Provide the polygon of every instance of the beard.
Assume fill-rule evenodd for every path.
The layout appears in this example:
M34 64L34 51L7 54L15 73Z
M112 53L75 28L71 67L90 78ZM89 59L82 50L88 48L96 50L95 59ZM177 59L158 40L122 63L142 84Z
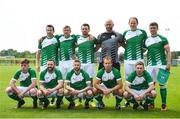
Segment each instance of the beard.
M48 71L52 72L54 68L52 67L48 67Z

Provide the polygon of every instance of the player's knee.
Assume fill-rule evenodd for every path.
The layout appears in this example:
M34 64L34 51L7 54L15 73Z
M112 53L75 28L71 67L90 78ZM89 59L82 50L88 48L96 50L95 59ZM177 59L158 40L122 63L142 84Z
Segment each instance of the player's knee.
M58 92L59 94L63 94L64 92L63 88L59 89Z
M123 95L126 100L129 96L129 94L126 90L123 94Z
M43 94L44 93L40 90L38 91L37 92L37 96L42 96Z
M122 89L118 89L117 91L118 95L124 96L123 95L123 90Z
M30 90L30 94L36 96L37 96L37 90L33 88L33 89Z
M64 96L68 96L69 94L68 90L64 90L63 93L64 91Z
M93 94L94 93L90 90L88 90L87 93L88 96L92 96Z
M6 90L5 90L8 95L10 93L14 91L13 90L11 87L7 87Z
M151 95L154 99L156 96L156 91L154 90L151 91Z

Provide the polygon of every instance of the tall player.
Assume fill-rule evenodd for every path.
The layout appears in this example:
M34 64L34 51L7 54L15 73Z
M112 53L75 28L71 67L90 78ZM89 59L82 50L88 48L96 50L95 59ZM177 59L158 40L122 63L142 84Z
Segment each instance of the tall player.
M150 74L152 77L154 82L156 82L159 71L160 68L166 70L170 70L171 59L171 55L170 48L167 38L163 37L165 36L160 35L157 33L158 29L158 24L156 22L152 22L151 24L150 22L149 28L151 35L151 36L146 39L145 44L147 48L147 70ZM160 91L162 102L161 110L164 111L168 110L167 109L166 102L167 95L167 91L166 84L161 84L160 87Z
M55 32L54 26L50 25L48 25L47 24L46 29L47 36L45 36L39 39L38 44L38 50L36 56L36 67L37 71L44 71L42 70L46 69L46 64L49 59L51 59L55 61L55 65L58 66L58 40L56 36L54 36L54 32Z
M38 50L36 56L36 70L41 72L47 68L46 66L47 66L46 64L49 59L54 60L55 64L55 65L57 68L59 63L58 58L58 49L59 45L58 38L59 37L55 36L54 35L55 30L53 25L47 25L46 27L46 31L47 35L39 39L38 44ZM51 103L53 106L54 100L54 98L53 97Z
M64 25L63 32L64 34L59 36L59 50L60 48L59 53L60 51L59 56L60 54L59 63L59 68L62 74L64 81L66 78L67 72L68 72L73 68L72 63L73 63L73 59L75 59L75 47L77 39L76 35L70 35L71 31L71 27L67 25L65 27Z
M145 39L147 38L147 35L145 31L141 29L137 28L138 23L138 19L135 17L130 17L129 22L130 29L125 31L123 34L124 39L126 39L126 44L124 56L125 57L124 64L125 78L126 80L130 73L132 73L134 70L135 72L135 65L137 61L141 61L144 62L143 51ZM129 106L129 103L128 102L124 105Z
M89 34L90 30L90 25L86 23L84 23L83 25L82 23L81 29L82 35L79 36L77 41L77 45L78 53L77 51L78 58L81 62L81 68L86 71L89 75L91 81L91 85L93 85L93 78L95 75L95 71L94 58L95 48L97 43L97 39L93 36ZM91 106L95 107L95 105L92 100L91 102Z
M98 42L97 47L97 51L101 46L101 55L100 59L99 68L98 67L99 71L102 67L103 69L103 59L105 56L109 56L111 57L113 61L112 64L113 62L113 67L114 67L120 71L120 64L118 56L118 49L120 45L124 47L125 47L125 40L124 40L122 35L119 33L113 30L114 24L112 20L110 19L106 21L105 24L106 31L105 32L98 35L97 44Z

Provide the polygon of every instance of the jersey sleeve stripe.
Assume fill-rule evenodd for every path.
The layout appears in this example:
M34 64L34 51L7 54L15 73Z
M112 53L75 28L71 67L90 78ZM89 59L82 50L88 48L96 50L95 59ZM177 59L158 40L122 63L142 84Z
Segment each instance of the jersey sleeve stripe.
M117 81L122 79L120 78L118 78Z
M100 78L96 77L97 80L102 80Z

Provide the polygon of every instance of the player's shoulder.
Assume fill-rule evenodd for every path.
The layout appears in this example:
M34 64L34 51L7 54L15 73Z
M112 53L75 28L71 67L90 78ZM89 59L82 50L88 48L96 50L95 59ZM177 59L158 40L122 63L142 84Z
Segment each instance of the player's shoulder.
M118 73L119 73L119 70L117 68L113 67L112 70L113 72Z
M144 70L143 74L146 76L150 76L149 72L146 70Z
M39 41L37 42L41 43L46 37L47 36L43 36L37 40Z
M15 74L16 75L20 75L22 71L21 69L20 69L16 71Z
M133 71L133 73L132 71L128 77L130 77L135 78L137 75L136 71Z
M116 31L113 31L111 32L117 36L121 36L122 34Z
M46 69L40 72L40 75L45 75L47 72L47 67Z
M126 29L123 33L123 35L127 34L128 31L129 33L130 29L127 30Z
M61 71L57 68L54 68L55 73L59 73Z
M59 40L59 38L63 36L62 34L56 34L54 37Z
M83 74L87 74L87 72L85 70L81 69L80 68L80 72Z
M33 73L36 71L32 68L28 68L29 73L30 72L34 72Z
M143 29L139 28L136 29L142 32L147 32Z
M72 69L66 74L70 76L74 74L75 73L73 69Z
M103 74L105 71L104 67L99 70L98 71L99 74Z
M159 34L158 33L158 37L162 38L160 39L163 40L167 40L167 38L166 37Z
M97 38L99 39L103 36L106 35L106 32L104 32L99 34L98 34Z

